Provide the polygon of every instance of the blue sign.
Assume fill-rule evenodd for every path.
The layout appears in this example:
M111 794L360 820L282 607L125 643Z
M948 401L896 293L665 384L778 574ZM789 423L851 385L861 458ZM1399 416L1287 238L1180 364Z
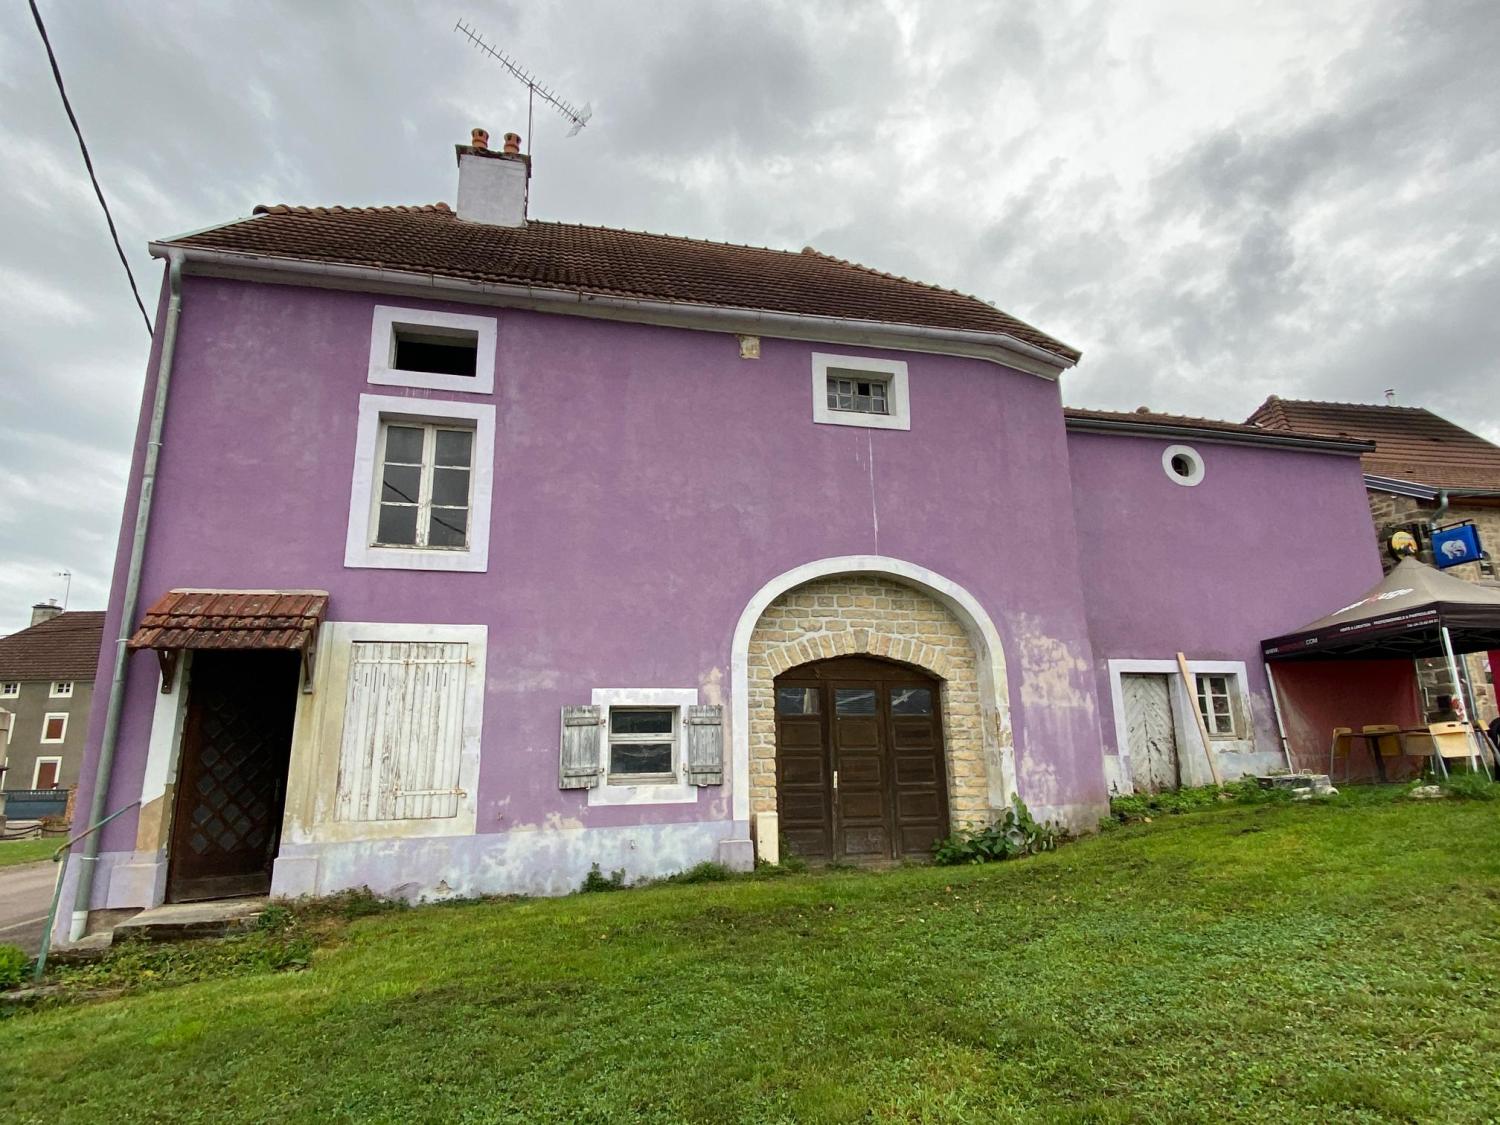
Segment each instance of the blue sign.
M1440 569L1479 560L1482 554L1476 526L1470 524L1463 524L1432 532L1431 541L1435 565Z

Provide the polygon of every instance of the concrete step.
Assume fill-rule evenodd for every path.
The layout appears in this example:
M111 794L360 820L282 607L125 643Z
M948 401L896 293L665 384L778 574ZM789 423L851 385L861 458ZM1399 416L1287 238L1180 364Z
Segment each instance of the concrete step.
M264 897L240 898L165 905L142 911L114 928L113 943L134 939L150 941L176 941L225 936L253 929L268 900Z

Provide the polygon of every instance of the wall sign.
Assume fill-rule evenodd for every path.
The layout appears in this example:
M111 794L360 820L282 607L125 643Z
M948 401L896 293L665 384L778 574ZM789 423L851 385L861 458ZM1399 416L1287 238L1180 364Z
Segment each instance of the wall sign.
M1441 569L1479 560L1482 554L1477 528L1472 524L1465 523L1433 531L1431 538L1433 558L1436 566Z

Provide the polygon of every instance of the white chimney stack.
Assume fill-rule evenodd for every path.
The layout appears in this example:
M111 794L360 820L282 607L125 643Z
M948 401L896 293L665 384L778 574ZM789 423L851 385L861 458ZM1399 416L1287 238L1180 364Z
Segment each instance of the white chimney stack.
M1394 388L1384 390L1387 407L1396 405L1396 392Z
M488 149L489 134L484 130L477 128L472 131L471 145L456 145L459 174L457 213L461 220L510 227L523 227L526 223L530 158L520 152L520 136L513 133L506 133L503 152Z

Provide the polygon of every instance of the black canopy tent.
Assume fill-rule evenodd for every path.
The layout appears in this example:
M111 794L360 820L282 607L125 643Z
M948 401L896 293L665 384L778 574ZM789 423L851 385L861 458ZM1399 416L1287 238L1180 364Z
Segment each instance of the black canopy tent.
M1455 654L1500 649L1500 587L1476 585L1442 572L1410 557L1399 562L1384 579L1357 601L1290 633L1262 642L1262 651L1274 703L1277 695L1271 664L1328 660L1410 660L1427 657L1443 658L1469 723L1475 718L1473 696ZM1277 722L1286 747L1286 730L1277 702Z
M1262 650L1265 661L1320 659L1378 659L1438 657L1500 648L1500 587L1477 585L1446 574L1409 557L1357 601L1294 632L1262 642Z

